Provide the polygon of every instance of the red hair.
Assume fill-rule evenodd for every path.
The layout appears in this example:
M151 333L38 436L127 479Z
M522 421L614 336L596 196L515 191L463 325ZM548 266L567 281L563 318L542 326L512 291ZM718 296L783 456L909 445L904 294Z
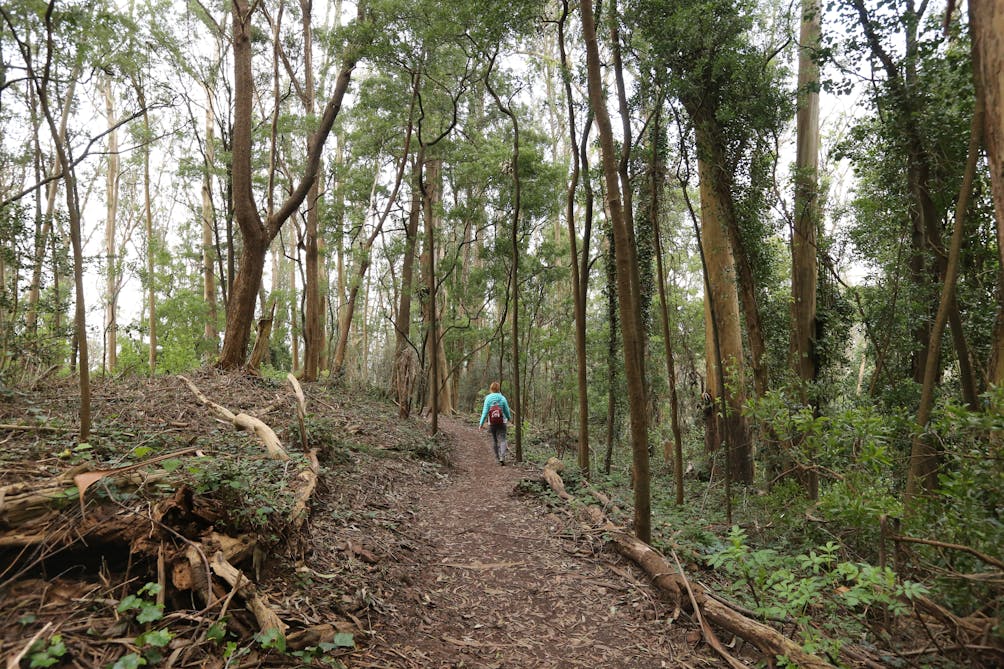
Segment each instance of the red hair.
M500 385L498 381L496 381L491 383L490 388L490 392L491 392L495 393L500 391Z

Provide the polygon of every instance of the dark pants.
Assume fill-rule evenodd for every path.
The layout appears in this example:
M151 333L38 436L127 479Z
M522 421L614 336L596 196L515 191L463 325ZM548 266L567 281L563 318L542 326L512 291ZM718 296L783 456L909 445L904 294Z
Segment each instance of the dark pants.
M496 460L501 460L504 458L507 446L506 438L507 426L504 424L489 424L489 433L491 437L494 453Z

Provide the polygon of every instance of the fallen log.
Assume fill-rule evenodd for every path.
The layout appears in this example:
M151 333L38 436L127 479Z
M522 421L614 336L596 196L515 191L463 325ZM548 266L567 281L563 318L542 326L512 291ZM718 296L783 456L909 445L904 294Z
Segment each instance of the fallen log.
M0 529L18 529L37 524L41 520L49 518L53 511L63 509L75 498L80 497L74 479L89 472L90 465L82 467L74 467L54 477L40 481L22 482L0 487ZM160 481L167 476L167 472L160 470L148 473L132 471L118 478L118 486L124 490L131 490Z
M681 607L705 619L719 628L751 643L770 657L786 657L790 663L804 669L832 669L832 664L806 651L798 644L771 627L747 617L706 594L703 588L696 584L690 584L683 573L672 566L658 551L608 520L599 507L590 506L586 508L587 517L593 526L601 528L616 551L637 564L660 590L666 593L675 609ZM549 459L544 469L545 480L561 482L560 489L551 488L560 496L559 490L568 494L555 467ZM709 645L721 653L721 643L711 637L702 625L702 633ZM688 591L693 593L693 604L682 595ZM723 656L730 663L735 659Z

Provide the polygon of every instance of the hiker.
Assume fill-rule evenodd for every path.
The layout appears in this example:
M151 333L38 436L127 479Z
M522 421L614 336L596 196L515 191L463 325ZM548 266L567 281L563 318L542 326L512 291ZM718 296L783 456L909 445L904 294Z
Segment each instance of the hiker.
M506 397L500 393L500 385L497 381L490 384L490 393L485 397L478 429L484 429L487 420L493 446L494 454L500 465L504 465L504 461L507 445L506 440L507 422L511 420L510 410Z

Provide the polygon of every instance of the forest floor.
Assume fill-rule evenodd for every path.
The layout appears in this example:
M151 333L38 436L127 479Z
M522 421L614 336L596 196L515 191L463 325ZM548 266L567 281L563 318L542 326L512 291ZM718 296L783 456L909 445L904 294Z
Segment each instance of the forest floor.
M495 462L486 434L460 421L445 419L440 424L453 443L451 474L431 487L412 489L408 529L417 549L398 564L401 584L386 600L387 612L373 627L371 643L352 664L363 667L623 667L654 668L716 665L716 659L696 649L685 625L668 620L669 609L642 576L615 554L602 550L602 541L571 522L568 516L551 510L538 498L520 494L522 482L539 478L539 471L530 466L501 466Z
M340 639L299 643L282 653L254 637L254 619L224 586L215 602L201 602L190 592L174 592L162 569L159 580L169 591L163 617L144 627L123 604L147 582L158 581L156 561L133 550L156 537L168 562L186 547L175 535L160 535L149 519L158 502L171 497L177 484L148 485L139 493L119 494L103 480L104 493L90 492L86 523L81 516L74 487L63 495L71 502L44 518L48 539L12 549L28 532L5 516L0 494L0 657L8 668L37 666L75 667L256 667L327 666L405 668L446 667L690 667L722 665L687 618L672 620L670 608L639 570L607 548L602 534L581 524L540 480L540 469L530 464L495 463L485 434L472 425L474 417L440 418L441 435L433 441L421 419L397 420L395 405L364 393L321 383L306 386L310 446L320 448L321 472L308 523L294 536L282 536L254 566L243 565L267 603L289 627L288 634L336 625ZM71 381L51 381L33 390L6 390L0 404L0 487L50 481L85 458L93 468L120 466L138 445L156 447L146 457L192 445L208 448L212 460L236 463L248 495L272 489L258 479L266 463L248 446L252 439L217 420L175 376L153 379L97 380L93 398L95 433L86 449L79 450L72 431L78 399ZM293 451L298 441L290 391L282 383L202 370L191 379L212 400L263 419ZM120 548L100 531L130 520L142 531ZM157 648L142 631L167 630L168 645ZM226 638L211 632L222 620L228 625ZM212 504L214 494L189 483Z

